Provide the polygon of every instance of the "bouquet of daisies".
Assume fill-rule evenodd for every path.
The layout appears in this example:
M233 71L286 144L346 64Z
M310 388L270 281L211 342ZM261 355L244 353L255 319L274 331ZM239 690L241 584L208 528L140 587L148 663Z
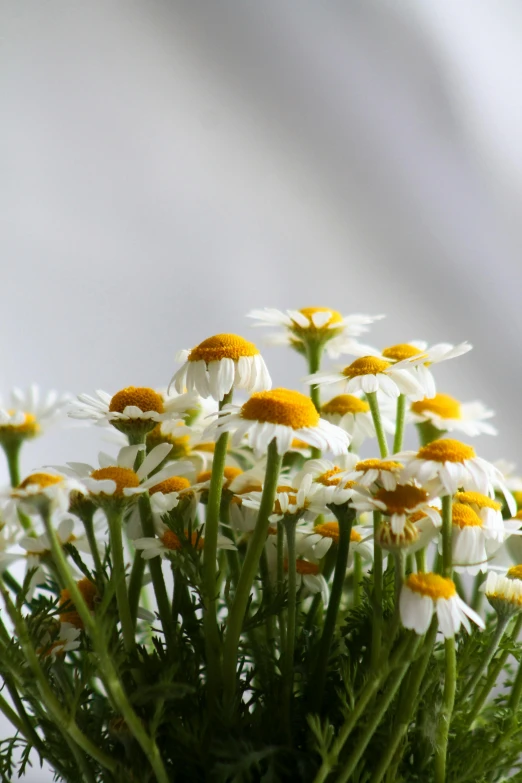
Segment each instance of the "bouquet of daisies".
M91 783L197 781L222 783L296 781L349 783L522 781L522 649L517 638L522 628L522 568L515 559L522 520L522 483L510 466L488 463L468 442L474 435L496 433L489 420L493 414L480 402L463 403L435 388L436 363L463 356L472 346L410 342L378 350L358 340L376 318L362 315L346 316L324 307L294 311L260 310L250 314L257 324L276 327L275 340L302 354L308 366L302 391L274 387L258 347L236 334L217 334L178 356L181 365L166 390L130 386L114 393L82 394L76 399L15 390L11 404L0 406L0 440L12 482L1 494L0 567L0 710L13 728L12 736L0 742L0 776L7 783L17 773L34 781L40 764L53 768L56 780ZM112 436L97 466L75 461L19 475L20 449L64 412ZM417 449L402 448L406 424L416 426ZM328 357L333 367L320 369Z

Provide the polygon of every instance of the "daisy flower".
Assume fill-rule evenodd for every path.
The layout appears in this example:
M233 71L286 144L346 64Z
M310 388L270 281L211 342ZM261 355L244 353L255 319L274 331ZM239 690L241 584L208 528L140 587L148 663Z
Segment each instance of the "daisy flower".
M351 448L357 451L365 440L376 436L375 428L368 403L357 396L346 394L336 396L321 406L320 415L326 420L344 429L351 436ZM385 431L391 433L395 432L395 424L381 412L382 425Z
M152 559L159 556L163 559L170 557L172 552L181 551L183 547L190 546L195 547L198 551L202 551L204 546L204 525L192 532L190 540L181 538L169 528L161 521L155 520L155 528L157 537L142 537L134 540L134 545L136 549L141 551L142 557L147 560ZM236 548L232 541L227 537L222 535L218 535L218 549L224 549L235 550Z
M406 360L394 363L379 356L367 355L358 358L339 372L318 372L305 378L305 382L314 385L344 384L344 394L355 394L361 392L368 394L380 391L387 396L394 398L403 393L412 399L422 399L425 395L424 389L414 374L413 360Z
M2 510L6 519L13 525L19 524L18 509L30 515L38 514L45 510L52 512L59 511L64 512L68 510L71 494L76 492L85 493L83 485L78 481L62 472L53 469L53 472L46 472L38 471L29 475L16 487L7 490L2 494L5 504Z
M298 553L304 557L316 560L321 560L332 546L339 543L339 524L337 520L328 520L314 526L311 531L301 530L300 542L297 548ZM354 552L360 554L363 561L367 562L373 560L373 543L370 537L366 535L368 531L361 527L352 527L350 535L350 545L348 567L352 564Z
M316 508L313 504L315 490L313 486L313 479L311 474L303 474L297 482L295 476L291 485L281 485L277 487L274 503L273 512L269 519L270 523L275 523L286 517L298 517L305 520L313 520L321 513L322 507ZM243 496L243 505L259 510L261 504L262 492L256 491Z
M494 412L488 409L480 401L465 403L461 403L450 395L439 393L432 397L412 402L410 410L412 420L417 424L427 422L442 432L461 432L468 436L472 437L484 434L497 435L497 430L490 424L486 420L494 416Z
M25 391L18 388L12 389L9 402L5 403L0 399L0 444L7 445L38 436L50 423L56 419L70 400L70 396L52 390L43 395L37 385L33 384Z
M354 454L341 455L337 463L324 459L315 459L307 461L304 467L295 477L295 482L300 483L305 475L309 475L313 478L314 497L314 507L325 508L330 505L341 505L349 501L354 496L354 481L350 481L348 477L360 459Z
M296 560L296 587L298 591L302 586L311 594L321 593L324 605L328 602L329 592L327 583L320 571L320 566L316 563L312 562L308 560L300 558ZM288 559L284 560L284 570L288 573Z
M434 378L428 366L454 358L464 354L472 349L472 345L465 341L455 346L448 343L440 343L429 347L425 341L414 341L410 343L397 344L386 348L381 352L383 357L398 364L410 361L414 364L414 372L419 383L425 391L425 396L431 399L436 393L436 388ZM419 358L425 360L419 362Z
M82 630L67 622L60 623L57 637L53 641L51 636L48 631L43 636L41 642L41 646L36 652L41 656L49 659L54 663L57 657L63 655L67 652L77 650L80 646L79 638Z
M469 633L471 628L468 617L479 627L485 629L484 623L478 614L472 609L458 596L454 582L450 579L434 573L415 573L408 576L403 585L400 596L399 605L401 620L404 627L414 631L419 635L425 634L430 626L433 615L436 611L439 627L445 638L452 638L459 630L462 624Z
M370 489L376 489L379 484L383 486L386 490L395 490L401 473L403 469L403 464L395 460L371 458L356 463L350 476L358 485Z
M278 453L283 454L289 450L293 439L297 438L319 449L337 454L346 453L349 443L349 435L339 428L320 418L310 398L296 391L279 388L253 394L248 401L241 406L225 405L216 420L206 431L207 436L218 439L222 432L233 432L232 443L238 445L247 434L249 444L257 457L265 454L270 443L275 440Z
M394 456L398 459L405 461L405 466L402 472L401 480L406 481L414 479L421 485L427 485L435 482L440 490L440 494L453 495L461 488L467 491L476 491L486 495L492 495L494 482L503 485L503 477L494 465L477 456L473 447L452 439L438 439L420 448L417 452L405 451Z
M507 574L503 576L493 571L489 571L485 585L484 592L489 602L499 616L510 616L522 611L522 566L514 566L508 570Z
M59 602L60 614L60 619L62 623L68 623L78 629L83 630L84 624L72 600L71 594L68 589L63 589L60 594ZM77 587L81 594L88 609L93 612L100 597L95 583L85 577L77 582Z
M424 548L437 533L437 527L440 526L440 518L438 525L434 523L433 518L422 512L417 512L407 517L403 528L399 531L394 530L392 524L385 518L382 520L376 535L376 542L385 550L394 553L400 551L406 551L412 553Z
M415 512L421 512L432 520L434 525L441 525L441 519L439 511L430 505L431 498L429 493L421 487L410 484L396 484L395 489L378 488L373 495L368 492L360 492L356 494L352 501L354 507L360 512L379 510L389 517L391 527L393 534L402 534L408 517Z
M169 389L173 385L180 394L186 387L189 392L195 389L202 398L212 397L219 402L234 388L245 389L248 393L271 389L271 380L264 361L255 345L241 337L233 334L219 334L207 339L191 350L181 352L177 358L184 363L170 381Z
M371 316L359 314L344 316L332 309L323 307L310 307L297 310L290 310L282 311L271 308L251 311L247 316L256 320L255 326L276 326L283 327L285 331L281 334L272 335L271 341L280 344L288 344L300 352L306 351L306 344L310 341L319 342L325 344L327 353L333 358L337 358L341 353L348 353L359 348L358 344L353 338L368 330L368 325L384 317L383 315Z
M484 528L487 532L489 537L497 540L501 543L505 540L507 532L509 528L503 518L502 513L502 503L492 498L478 492L457 492L454 498L454 504L464 504L470 506L475 513L481 518Z
M486 541L488 534L484 528L482 519L470 505L455 502L452 507L452 561L457 572L466 572L474 575L480 572L487 571L487 564L488 554L486 550Z

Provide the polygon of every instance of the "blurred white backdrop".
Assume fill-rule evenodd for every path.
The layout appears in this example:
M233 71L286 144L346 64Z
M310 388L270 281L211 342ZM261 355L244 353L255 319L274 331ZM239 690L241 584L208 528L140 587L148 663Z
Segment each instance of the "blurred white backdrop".
M468 338L476 347L471 354L437 369L440 389L466 400L479 398L496 410L500 437L479 439L482 456L519 460L521 420L522 144L522 6L515 0L422 0L302 3L176 0L0 0L1 312L2 391L37 380L42 386L77 392L137 385L165 385L173 373L175 352L219 331L239 332L262 344L263 331L252 331L243 315L253 307L330 306L344 312L386 312L389 317L372 328L370 340L379 346L419 338L457 342ZM93 458L99 441L88 429L55 432L25 449L25 470L45 462ZM276 384L295 386L304 373L300 359L273 347L264 351ZM35 771L26 780L52 779Z

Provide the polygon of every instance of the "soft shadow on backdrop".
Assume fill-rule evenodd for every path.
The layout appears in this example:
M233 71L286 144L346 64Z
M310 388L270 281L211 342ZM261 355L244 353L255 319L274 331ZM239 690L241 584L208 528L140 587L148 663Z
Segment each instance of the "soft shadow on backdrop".
M173 372L175 352L219 331L239 332L261 344L263 332L250 330L244 315L251 307L328 305L343 312L386 312L389 318L373 327L370 340L378 346L421 338L458 342L468 338L476 347L472 354L438 368L439 388L466 400L480 398L496 410L500 438L479 440L482 456L522 461L520 454L522 223L522 100L515 75L521 71L522 7L516 2L371 1L307 3L147 0L127 1L4 0L0 8L1 190L1 390L32 382L75 392L104 388L110 392L127 385L165 385ZM25 470L47 462L93 459L100 441L89 430L58 431L25 449ZM304 372L299 358L273 347L264 351L276 385L295 385ZM27 780L46 780L44 773L34 772Z

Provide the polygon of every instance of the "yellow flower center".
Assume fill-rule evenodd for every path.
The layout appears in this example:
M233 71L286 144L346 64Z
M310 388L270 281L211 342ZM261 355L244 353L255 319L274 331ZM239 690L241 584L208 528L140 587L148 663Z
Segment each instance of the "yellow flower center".
M376 492L375 499L384 503L388 514L404 514L408 509L412 509L428 500L428 493L421 488L411 485L399 485L393 490L389 490L382 488Z
M316 575L320 573L320 569L318 565L302 559L296 560L296 573L303 575ZM288 561L286 558L284 562L284 567L285 571L288 571Z
M180 492L190 487L190 482L185 477L177 476L173 476L157 484L149 489L149 494L154 494L158 492L165 494L176 492Z
M476 506L480 509L485 508L490 508L496 511L500 511L503 504L479 492L466 491L468 492L457 492L455 496L455 502L468 505Z
M105 468L97 469L91 473L91 478L100 481L110 479L116 483L115 496L123 496L123 490L126 488L135 488L139 486L140 482L139 478L133 470L117 466L110 466Z
M352 528L351 531L350 535L350 539L351 543L360 543L362 540L362 535Z
M109 411L122 413L127 406L134 406L138 408L143 412L147 412L154 411L160 413L164 413L164 406L162 396L150 388L129 386L117 392L112 398L109 407Z
M167 529L162 535L160 539L162 543L165 548L171 551L179 551L181 548L181 543L179 537L173 532Z
M415 573L408 576L405 583L412 591L424 596L428 596L434 600L441 599L449 599L456 595L456 590L454 582L450 579L446 578L434 573Z
M309 450L311 448L309 444L304 441L297 438L293 438L291 444L291 448L294 449L305 449Z
M482 527L483 523L479 515L468 505L461 503L454 503L452 507L452 524L460 528L461 529L465 527Z
M194 451L199 451L213 454L215 450L215 442L203 442L205 443L200 443L194 446Z
M321 410L323 414L338 415L366 413L370 410L369 404L365 401L353 395L344 394L336 396L322 406Z
M320 418L310 398L296 391L279 388L268 391L254 393L248 401L241 408L241 417L245 419L265 423L279 424L296 429L318 426Z
M460 419L461 415L461 407L459 401L447 394L437 393L434 398L420 400L412 403L411 408L412 412L421 415L431 413L445 419Z
M68 604L69 608L62 612L59 616L61 622L66 622L71 624L78 629L83 629L84 624L72 600L70 591L66 588L60 592L59 607ZM93 612L98 596L98 591L96 585L86 577L77 582L77 586L89 610Z
M392 472L400 469L404 466L398 462L390 460L381 460L373 458L358 462L355 467L355 470L365 472L372 470L387 471Z
M241 469L231 466L226 466L224 470L223 489L227 489L230 485L233 480L243 472ZM212 470L200 472L197 478L197 483L204 483L211 480L212 474Z
M190 435L186 435L176 436L172 434L166 434L162 432L162 426L159 422L146 436L148 450L152 450L156 446L165 443L172 445L172 449L168 456L170 460L176 460L190 455ZM179 426L183 426L180 422Z
M18 489L25 489L31 485L36 485L41 489L63 482L63 477L57 475L39 472L30 475L21 482Z
M476 452L472 447L452 439L441 439L434 441L420 448L417 454L417 458L429 461L433 461L442 463L447 462L462 462L476 457Z
M340 484L342 478L339 474L343 473L339 467L334 467L334 468L320 475L315 478L315 482L319 483L325 486L336 486Z
M522 565L517 565L510 567L507 572L507 577L511 579L521 579L522 581Z
M254 344L235 334L219 334L205 340L196 347L191 350L188 359L189 362L202 361L208 363L225 359L230 359L237 361L242 357L251 357L260 353Z
M410 344L398 344L385 348L382 352L383 356L396 362L420 356L422 352L420 349Z
M418 522L422 519L428 516L423 510L418 510L408 515L408 521L414 524ZM430 506L431 509L437 511L440 515L440 509L434 506Z
M294 331L320 331L329 329L333 324L342 324L343 319L342 315L338 312L329 308L323 307L306 307L301 309L298 311L309 320L309 325L305 327L300 326L295 320L292 327ZM318 313L327 313L331 316L321 327L316 327L312 320L312 316Z
M34 415L30 413L24 413L24 422L20 424L6 424L0 425L0 433L16 433L22 436L29 437L33 437L40 431L40 427ZM10 416L15 413L14 409L10 409L8 412Z
M345 377L350 378L367 375L374 375L385 372L391 365L391 363L377 357L371 356L365 356L357 359L344 369L342 373Z
M333 521L320 524L314 527L314 533L324 537L332 539L335 543L339 543L339 526L338 522Z

